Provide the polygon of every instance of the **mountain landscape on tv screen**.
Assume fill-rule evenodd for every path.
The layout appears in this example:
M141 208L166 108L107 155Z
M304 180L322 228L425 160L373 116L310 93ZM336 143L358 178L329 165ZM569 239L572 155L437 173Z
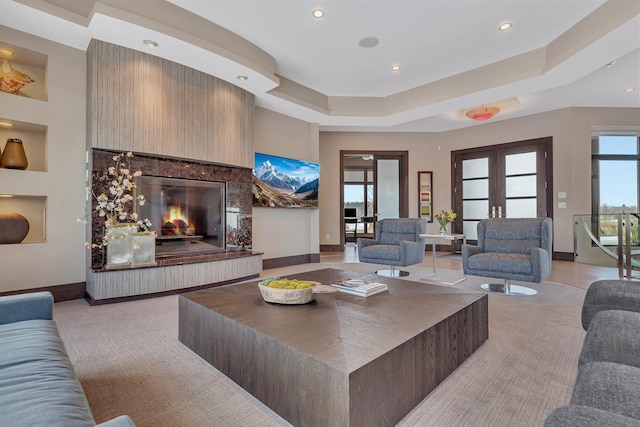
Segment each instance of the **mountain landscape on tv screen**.
M270 160L265 160L253 170L253 206L295 208L301 207L314 208L318 207L318 189L319 179L317 174L297 176L293 174L280 171Z

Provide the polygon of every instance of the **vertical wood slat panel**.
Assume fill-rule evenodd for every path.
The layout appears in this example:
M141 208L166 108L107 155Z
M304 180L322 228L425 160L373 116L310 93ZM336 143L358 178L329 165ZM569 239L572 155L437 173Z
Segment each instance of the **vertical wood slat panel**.
M239 258L152 268L129 269L95 272L89 269L87 276L86 292L95 300L100 300L158 293L223 282L240 278L255 276L262 270L262 256L258 254Z
M253 138L254 96L241 88L196 70L144 53L92 39L87 53L88 69L91 75L88 82L89 147L163 155L253 168Z

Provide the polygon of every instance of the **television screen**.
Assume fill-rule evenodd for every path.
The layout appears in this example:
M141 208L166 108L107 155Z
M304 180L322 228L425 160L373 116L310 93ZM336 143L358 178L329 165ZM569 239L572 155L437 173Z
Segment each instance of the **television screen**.
M318 208L318 191L320 164L275 156L255 152L255 160L253 172L253 205L260 207L293 208Z

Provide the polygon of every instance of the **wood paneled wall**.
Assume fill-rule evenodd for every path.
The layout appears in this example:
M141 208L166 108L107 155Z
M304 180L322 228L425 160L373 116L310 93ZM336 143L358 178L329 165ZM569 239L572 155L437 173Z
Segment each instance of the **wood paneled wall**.
M254 159L253 141L254 95L236 86L204 73L170 61L141 52L96 40L92 40L87 51L88 147L146 153L205 161L252 168Z

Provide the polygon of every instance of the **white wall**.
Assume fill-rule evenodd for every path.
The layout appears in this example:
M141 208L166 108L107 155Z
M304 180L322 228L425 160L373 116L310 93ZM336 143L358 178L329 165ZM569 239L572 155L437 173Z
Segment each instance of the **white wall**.
M294 209L253 207L252 238L253 250L263 252L263 260L300 255L319 254L318 228L319 224L319 209ZM318 163L318 148L319 138L318 126L260 108L256 108L254 126L254 151L262 153ZM330 200L336 196L327 194L322 198L323 192L328 191L324 184L325 175L330 174L321 164L320 175L320 204L324 200Z
M640 109L600 108L571 108L521 118L488 123L470 128L440 133L372 133L320 132L320 160L323 171L321 182L324 191L320 195L320 227L321 245L339 245L341 229L339 210L340 202L338 197L340 184L339 153L340 149L359 150L409 150L409 216L416 217L418 212L417 171L433 171L433 194L435 211L451 208L451 151L474 147L505 143L549 136L553 137L554 209L554 251L573 253L573 215L589 213L591 208L590 184L591 180L591 130L593 126L640 126ZM567 209L557 209L557 192L567 192ZM429 224L429 231L436 231L437 223ZM329 233L330 239L323 239Z
M0 92L0 118L47 126L45 156L47 165L46 172L0 170L0 194L47 196L46 227L46 243L0 244L0 292L54 285L85 282L85 226L76 220L84 215L85 197L86 61L84 52L1 26L0 33L1 41L48 55L46 86L48 101L40 101Z

